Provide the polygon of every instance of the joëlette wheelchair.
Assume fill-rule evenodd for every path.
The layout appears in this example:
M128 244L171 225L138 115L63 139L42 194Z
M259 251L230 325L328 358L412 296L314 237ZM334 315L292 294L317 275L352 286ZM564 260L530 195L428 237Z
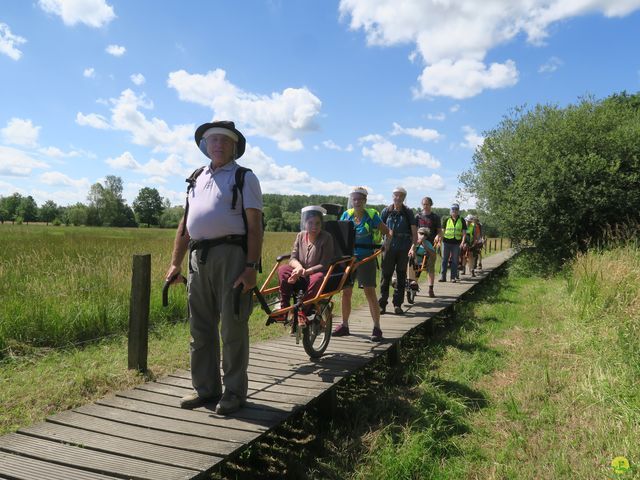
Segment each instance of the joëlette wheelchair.
M333 306L332 297L344 288L353 272L362 264L374 260L382 251L379 245L356 245L375 248L373 254L359 261L354 256L355 238L354 224L349 221L328 220L324 224L324 229L333 236L336 256L330 263L318 293L312 298L304 298L305 291L297 292L292 306L272 310L272 307L280 303L277 271L279 266L290 258L289 254L277 256L276 262L262 286L254 292L262 308L268 316L266 325L276 323L295 326L296 344L299 344L301 339L305 351L312 359L321 357L329 345L332 331ZM342 205L322 204L328 213L339 218L343 210ZM308 315L300 315L302 308L312 306L312 313Z

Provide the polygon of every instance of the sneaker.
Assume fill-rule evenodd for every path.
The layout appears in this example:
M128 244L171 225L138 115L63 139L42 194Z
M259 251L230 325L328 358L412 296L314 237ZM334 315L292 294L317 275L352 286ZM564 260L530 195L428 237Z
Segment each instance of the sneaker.
M382 332L380 328L376 327L374 327L370 339L373 342L379 342L383 340Z
M180 407L186 409L192 409L197 408L209 403L215 403L220 399L220 395L203 397L198 395L195 391L191 393L184 396L180 399Z
M444 277L440 277L438 280L438 282L446 282L446 278Z
M451 279L451 283L457 283L458 281L458 279L454 277L454 278Z
M347 336L350 335L349 327L344 325L345 324L341 324L332 332L332 336L337 337Z
M240 397L234 394L229 392L225 392L219 402L216 408L216 413L222 415L227 415L235 412L239 410L245 403Z
M405 313L402 309L401 306L395 306L394 309L394 313L397 315L403 315Z
M475 270L472 270L471 273L471 277L476 277Z
M430 298L434 298L435 296L433 286L430 286L429 289L428 295Z

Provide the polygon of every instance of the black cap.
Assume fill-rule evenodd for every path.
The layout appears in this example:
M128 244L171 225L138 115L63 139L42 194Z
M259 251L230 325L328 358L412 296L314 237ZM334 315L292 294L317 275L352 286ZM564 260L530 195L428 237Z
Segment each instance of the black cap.
M244 154L246 145L246 140L242 133L238 130L237 130L233 121L217 121L213 122L207 123L201 125L196 129L194 137L195 141L199 148L204 133L211 128L221 128L229 130L236 134L238 137L236 158L240 157Z

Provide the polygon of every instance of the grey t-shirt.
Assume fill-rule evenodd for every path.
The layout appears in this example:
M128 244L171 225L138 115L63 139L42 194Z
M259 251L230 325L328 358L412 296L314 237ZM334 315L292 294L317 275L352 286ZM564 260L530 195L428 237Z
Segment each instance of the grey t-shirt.
M231 208L232 200L232 189L235 183L235 173L239 165L234 161L213 170L210 165L204 169L197 179L194 187L189 194L189 212L187 218L187 230L190 236L194 240L212 239L230 235L242 235L246 233L242 216L242 207L263 210L262 195L260 184L256 176L251 172L246 172L242 193L239 192L235 210Z

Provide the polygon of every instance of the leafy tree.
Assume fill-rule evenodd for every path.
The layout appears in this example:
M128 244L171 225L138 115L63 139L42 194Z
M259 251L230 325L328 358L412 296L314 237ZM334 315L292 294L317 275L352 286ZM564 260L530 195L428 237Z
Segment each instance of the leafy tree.
M4 215L6 215L5 219L14 222L17 214L17 210L23 197L18 193L14 193L7 197L3 197L0 201L1 208L5 212Z
M138 218L141 223L147 223L148 228L152 224L158 224L164 208L161 196L155 188L144 187L139 192L133 203L133 208Z
M177 228L184 214L184 208L181 206L171 207L169 202L169 207L165 207L164 210L159 219L159 223L160 227L167 228Z
M93 225L122 226L137 226L132 209L126 205L122 196L123 188L122 178L110 175L105 178L104 185L99 182L91 186L88 196L89 204L89 209L87 212L87 225Z
M589 98L563 108L552 105L539 105L530 110L516 109L495 128L487 133L483 144L474 155L472 168L460 177L467 190L476 196L480 208L487 212L505 234L517 240L530 239L548 259L559 263L605 238L607 229L640 221L640 100L639 96L622 93L600 101Z
M47 225L57 217L59 213L59 208L56 203L51 200L47 200L41 207L39 216L41 221L45 221Z
M38 216L38 207L35 201L32 196L28 196L22 198L17 208L16 212L18 216L22 217L23 221L27 223L32 222L37 220Z
M63 220L67 225L71 224L77 226L87 224L88 226L88 207L83 204L78 202L74 205L66 208Z

